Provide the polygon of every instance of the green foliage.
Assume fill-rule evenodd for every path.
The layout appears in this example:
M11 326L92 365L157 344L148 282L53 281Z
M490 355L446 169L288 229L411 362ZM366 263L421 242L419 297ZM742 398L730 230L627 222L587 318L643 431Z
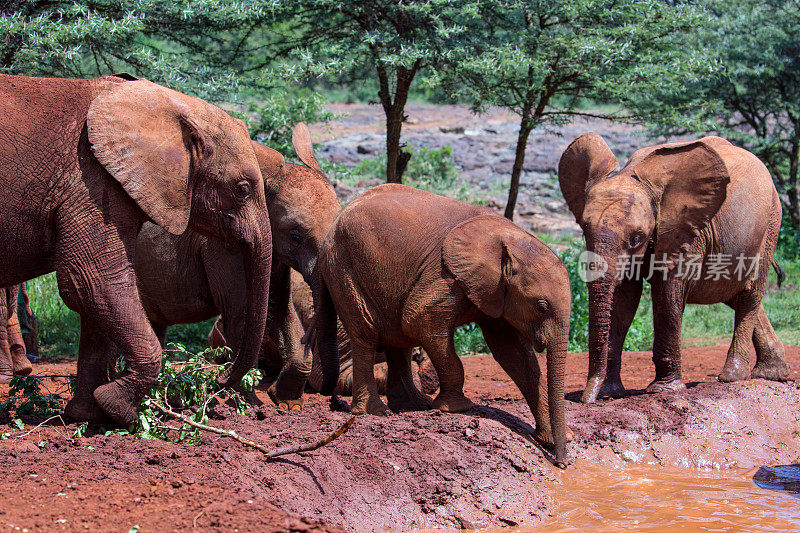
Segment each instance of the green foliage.
M753 152L768 166L788 213L781 245L797 251L800 226L800 178L800 64L800 0L704 0L703 5L712 14L708 21L686 37L684 47L705 59L719 65L712 75L684 78L680 73L665 72L655 83L639 84L624 97L623 103L640 114L649 116L656 134L704 133L714 131Z
M454 333L454 340L456 352L459 356L469 355L479 353L488 353L489 349L486 343L481 330L476 323L470 323L457 328Z
M141 402L137 422L127 430L118 432L123 434L130 433L140 438L165 440L172 442L183 441L194 444L200 441L201 431L185 423L176 426L174 419L162 413L155 405L171 410L192 410L190 417L193 421L203 424L207 423L209 411L219 404L221 400L225 400L239 413L244 413L248 405L240 393L220 387L217 379L231 363L220 364L215 362L230 355L230 349L208 349L198 354L188 353L182 345L176 345L177 351L182 352L186 362L164 362L158 381ZM250 392L260 381L262 375L261 370L251 369L242 380L241 388Z
M59 295L55 272L27 282L27 288L30 299L31 307L38 320L38 342L43 355L57 357L76 354L80 332L80 318L78 314L66 307Z
M288 86L279 91L274 90L260 95L255 95L249 106L249 131L252 138L269 146L280 152L288 159L294 159L294 149L291 143L292 133L295 125L303 120L308 123L317 122L324 122L333 118L333 114L325 109L326 101L320 93L311 91L305 88L295 88Z
M453 98L464 99L479 113L491 106L501 106L519 115L521 120L510 184L506 216L512 218L529 134L537 125L565 124L571 114L587 114L580 110L586 99L615 102L633 86L666 70L690 77L701 76L705 70L682 45L681 36L700 20L702 13L687 4L671 5L661 0L568 0L542 1L517 0L479 0L472 7L478 16L470 20L469 32L473 37L471 53L457 57L455 61L445 57L442 68L428 76L428 84L445 86ZM597 112L596 116L612 116L616 114Z
M9 386L8 397L0 402L0 412L13 413L14 422L19 429L23 429L24 425L20 419L24 416L33 416L43 419L49 418L62 413L60 396L48 391L43 393L42 388L46 388L40 378L35 376L14 376Z

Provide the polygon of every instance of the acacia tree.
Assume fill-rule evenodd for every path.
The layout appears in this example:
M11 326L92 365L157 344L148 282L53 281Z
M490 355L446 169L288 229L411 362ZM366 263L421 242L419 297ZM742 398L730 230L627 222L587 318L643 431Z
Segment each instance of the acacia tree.
M781 195L785 216L783 235L784 242L791 241L795 250L800 249L800 0L706 0L704 5L713 15L711 23L696 33L685 45L700 51L721 65L716 75L696 79L682 91L671 91L654 84L628 96L626 104L641 114L650 116L656 133L676 134L715 131L755 153L767 166Z
M422 71L431 69L447 60L453 61L462 55L469 40L466 30L476 14L473 3L463 0L430 0L426 1L376 0L353 2L337 2L330 0L298 0L284 3L282 36L265 47L268 55L286 56L290 60L283 68L297 76L331 76L348 83L361 83L363 72L371 72L377 82L377 96L386 118L387 182L400 182L410 154L402 150L401 137L406 105L412 84Z
M706 66L686 60L690 53L682 50L678 36L703 20L700 11L688 6L672 6L660 0L484 0L477 5L479 13L476 35L480 36L480 51L450 63L440 79L456 97L469 101L476 112L491 106L502 106L521 116L505 216L513 219L528 138L533 129L544 124L558 124L575 115L633 120L637 117L624 112L608 113L581 110L587 99L603 102L613 102L639 82L649 83L664 70L678 71L689 78L703 75Z
M301 118L310 121L326 117L323 98L311 92L299 90L271 71L269 63L253 69L254 50L246 45L254 31L275 25L275 11L269 2L230 0L10 0L0 3L0 73L68 77L88 77L127 72L212 101L231 104L250 104L251 134L265 137L278 149L288 149L291 129L287 122Z

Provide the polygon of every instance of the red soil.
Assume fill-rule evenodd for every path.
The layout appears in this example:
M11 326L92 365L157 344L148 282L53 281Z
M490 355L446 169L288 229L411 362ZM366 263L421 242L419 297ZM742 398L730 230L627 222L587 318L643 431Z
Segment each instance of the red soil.
M251 531L331 531L340 526L353 530L398 530L440 527L465 528L537 523L550 514L554 503L548 487L555 474L543 451L530 438L532 418L517 389L490 356L464 357L468 394L479 406L464 414L406 413L385 418L364 416L338 441L316 451L268 461L258 452L213 434L196 446L97 434L71 439L77 424L45 426L23 436L37 422L31 418L25 431L17 430L5 414L0 414L0 432L11 431L11 437L0 441L0 486L5 487L0 510L0 529L83 530L110 529L124 531L137 525L144 531L201 529ZM665 463L717 461L733 458L747 462L792 460L800 455L797 427L798 383L776 384L756 380L737 384L718 384L714 378L723 365L727 345L684 349L684 376L690 390L670 395L639 395L589 406L576 403L586 375L586 354L570 354L567 376L567 419L575 433L569 457L587 457L594 461L649 460ZM251 417L233 414L225 405L217 409L211 425L235 430L246 437L272 447L320 439L346 420L347 414L329 412L325 398L311 394L302 413L278 412L261 389L258 394L265 402ZM623 381L632 392L643 389L654 376L648 351L625 354ZM38 364L35 373L74 374L75 363ZM800 379L800 348L787 346L793 381ZM719 428L731 425L732 438L718 439ZM46 380L49 387L62 388L66 379ZM727 410L733 410L738 422L730 425Z

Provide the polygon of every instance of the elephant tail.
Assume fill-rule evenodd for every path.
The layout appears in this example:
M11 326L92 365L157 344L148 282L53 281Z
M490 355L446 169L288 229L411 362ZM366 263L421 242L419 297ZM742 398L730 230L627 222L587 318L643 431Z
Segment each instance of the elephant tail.
M304 341L307 354L316 344L322 371L322 383L320 389L320 393L327 396L332 396L338 384L340 369L339 362L337 328L337 315L332 298L323 277L320 274L319 285L319 295L314 315Z
M774 257L771 259L771 264L776 273L777 277L777 284L779 289L786 278L786 275Z

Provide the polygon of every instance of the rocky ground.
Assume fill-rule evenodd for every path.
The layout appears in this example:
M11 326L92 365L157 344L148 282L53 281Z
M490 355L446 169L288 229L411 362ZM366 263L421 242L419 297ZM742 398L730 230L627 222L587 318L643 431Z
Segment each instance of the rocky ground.
M12 433L0 443L0 484L4 489L0 528L63 530L127 529L138 525L142 531L185 530L193 527L215 530L332 531L340 527L357 531L481 528L545 523L554 511L554 478L563 475L548 462L548 454L531 440L532 418L517 389L489 355L464 358L468 394L478 406L463 414L407 413L386 417L361 416L347 434L319 450L269 461L259 452L222 437L207 435L201 445L175 444L116 435L72 437L78 425L59 423L34 430L19 430L0 414L0 430ZM625 399L602 401L590 407L577 402L586 372L586 354L570 354L567 378L567 419L576 436L569 448L569 461L614 467L627 462L698 468L722 468L795 463L800 461L800 347L787 347L793 373L790 383L772 383L759 380L730 384L713 381L725 358L726 345L684 349L684 373L689 389L676 394L646 395L642 393L653 373L648 351L625 354L623 380L633 395ZM302 413L281 412L267 402L247 417L220 407L210 422L270 447L317 440L346 420L347 414L331 413L324 398L311 394ZM38 365L37 373L74 374L74 363ZM263 389L258 395L269 402Z
M514 159L519 123L518 117L501 109L492 109L482 115L474 115L467 106L411 104L406 107L408 120L403 129L403 141L413 148L450 146L461 177L472 186L475 196L488 201L489 205L500 210L505 206L508 184ZM561 196L556 175L560 155L574 138L591 130L602 135L622 164L637 149L659 141L646 139L641 128L597 119L577 118L569 124L557 127L539 127L531 133L527 147L515 221L527 230L554 233L570 233L579 231ZM351 167L365 158L373 158L385 151L385 120L379 106L360 104L332 104L331 108L339 117L334 123L312 127L317 158ZM343 201L348 201L368 187L381 182L376 180L364 182L355 187L339 184L338 191Z

